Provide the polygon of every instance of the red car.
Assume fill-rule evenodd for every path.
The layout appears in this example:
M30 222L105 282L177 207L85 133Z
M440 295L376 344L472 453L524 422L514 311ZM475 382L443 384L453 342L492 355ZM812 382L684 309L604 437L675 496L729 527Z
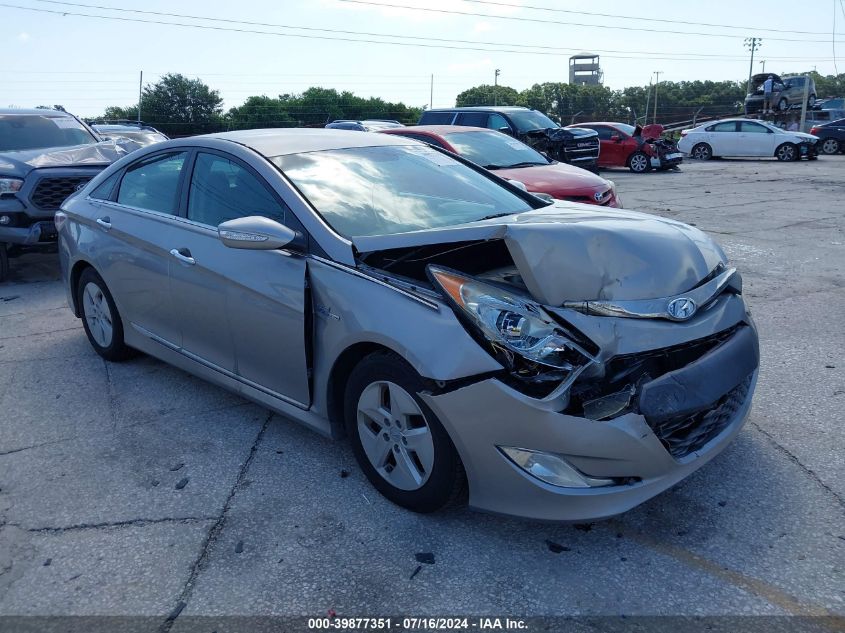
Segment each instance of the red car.
M572 127L592 129L598 133L600 141L600 152L598 163L599 168L614 167L628 167L632 172L641 173L654 169L665 170L676 168L683 161L683 156L672 141L661 139L663 127L656 124L648 125L644 127L612 122L590 122L580 123Z
M527 145L503 133L484 128L444 125L409 126L380 131L384 134L396 134L425 142L459 155L492 171L502 178L522 182L529 192L546 194L556 199L621 208L614 183L586 170L551 160Z

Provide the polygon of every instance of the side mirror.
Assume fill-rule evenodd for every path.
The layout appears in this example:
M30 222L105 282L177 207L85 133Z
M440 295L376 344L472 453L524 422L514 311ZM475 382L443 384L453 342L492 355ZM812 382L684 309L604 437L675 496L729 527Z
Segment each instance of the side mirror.
M622 140L620 135L616 134L612 134L610 137L610 140L618 143Z
M303 236L290 228L270 219L260 216L250 216L231 220L221 223L218 227L218 237L224 245L230 248L254 250L273 250L286 247L292 250L302 250L303 244Z
M505 134L512 136L513 136L513 133L510 127L504 126L506 127L502 127L498 128L498 131Z

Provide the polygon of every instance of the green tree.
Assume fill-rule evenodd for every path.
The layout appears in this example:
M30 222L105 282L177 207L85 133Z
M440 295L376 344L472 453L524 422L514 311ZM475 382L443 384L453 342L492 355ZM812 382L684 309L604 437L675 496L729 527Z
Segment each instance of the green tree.
M456 107L472 106L505 105L519 105L519 92L513 88L501 85L497 86L489 85L485 84L468 89L458 95L456 99Z

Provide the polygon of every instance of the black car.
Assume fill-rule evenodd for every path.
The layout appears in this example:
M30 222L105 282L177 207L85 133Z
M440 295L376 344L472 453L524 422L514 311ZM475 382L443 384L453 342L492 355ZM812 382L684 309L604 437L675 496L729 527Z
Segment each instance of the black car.
M57 237L53 216L65 199L110 164L128 153L126 148L114 142L105 142L87 125L69 113L46 109L0 109L0 281L4 280L9 270L9 258L27 251L55 249Z
M478 106L428 110L423 113L418 125L454 125L489 128L508 134L544 153L553 159L596 171L600 149L599 136L594 130L579 128L562 128L543 113L529 108L512 106Z
M810 133L820 139L816 145L821 148L822 153L827 154L835 154L839 152L845 153L845 118L820 125L811 128Z

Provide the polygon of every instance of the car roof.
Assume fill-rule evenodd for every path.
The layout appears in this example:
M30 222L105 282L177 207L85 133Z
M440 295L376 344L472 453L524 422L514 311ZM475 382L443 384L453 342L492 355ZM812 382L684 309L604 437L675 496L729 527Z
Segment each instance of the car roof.
M0 115L48 115L52 116L74 118L72 114L62 111L43 108L0 108Z
M466 107L443 108L434 108L425 112L441 112L464 111L490 111L499 112L522 111L528 111L531 109L521 106L464 106Z
M400 135L404 132L410 132L427 133L442 136L450 134L466 132L496 132L494 130L487 128L468 126L442 125L420 125L416 126L408 126L400 128L392 128L381 132L396 135Z
M379 133L336 129L314 128L269 128L265 129L241 130L205 135L193 138L200 140L204 138L214 138L231 141L248 147L267 157L317 151L389 145L408 145L414 143L412 139L399 138Z
M589 121L587 122L581 122L573 124L566 127L577 127L587 125L598 125L615 126L624 125L629 126L631 125L623 122L594 121ZM635 127L634 125L630 127Z
M138 132L155 132L158 131L149 126L126 125L116 124L96 124L96 123L91 126L98 131L115 131Z

